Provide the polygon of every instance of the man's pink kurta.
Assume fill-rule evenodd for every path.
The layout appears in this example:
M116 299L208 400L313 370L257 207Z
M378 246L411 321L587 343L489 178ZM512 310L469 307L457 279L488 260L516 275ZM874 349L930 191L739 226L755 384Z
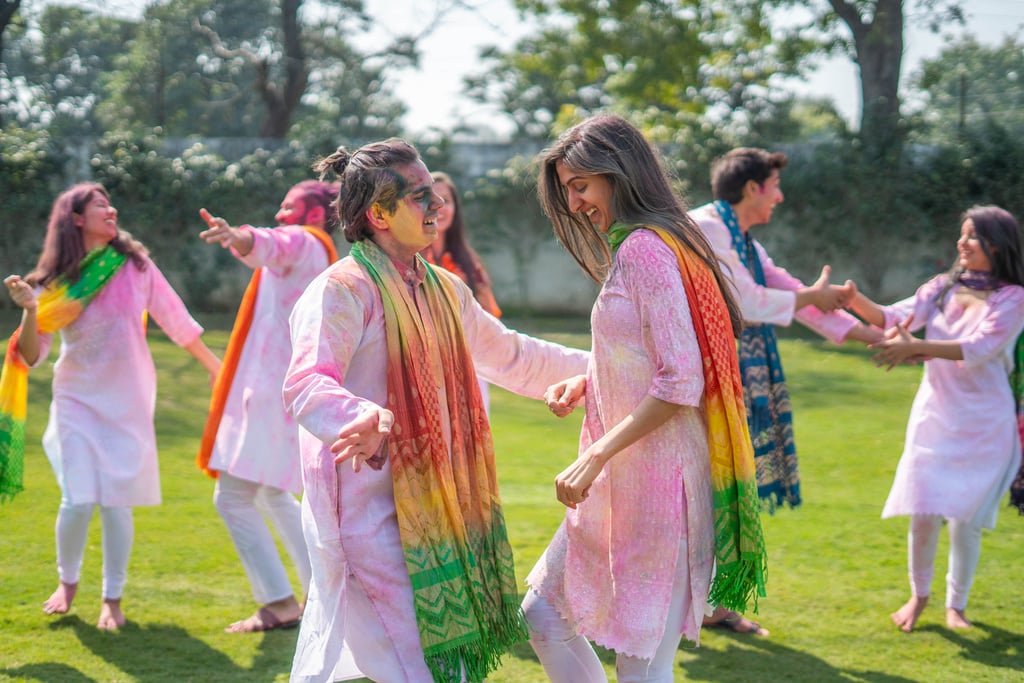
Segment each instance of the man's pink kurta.
M647 395L683 406L669 421L612 458L590 488L589 496L574 510L567 510L565 520L527 580L577 631L602 646L628 656L651 659L667 628L697 642L706 605L713 558L713 529L709 456L703 401L704 379L701 357L677 260L667 245L650 230L637 229L622 244L592 312L593 350L588 372L585 419L579 445L581 453L634 410ZM682 624L666 624L680 541L687 540L690 584L689 609Z
M302 490L297 423L285 410L280 393L291 352L288 318L294 304L310 282L328 266L328 255L320 241L300 226L259 229L243 226L253 237L253 248L246 256L235 254L247 266L262 270L252 321L222 415L209 465L210 469L224 471L237 478L298 494Z
M844 311L825 313L813 306L806 306L794 312L796 291L806 285L773 262L759 242L752 240L754 248L763 270L766 282L764 286L757 284L733 247L730 232L712 203L691 210L690 214L711 244L727 278L734 286L733 291L746 322L789 326L794 319L823 337L837 344L842 344L847 334L858 322L855 317Z
M295 305L290 322L293 352L283 388L286 406L299 422L304 487L303 524L314 572L296 650L291 680L304 682L342 680L361 676L349 653L345 636L371 622L382 624L385 634L375 646L390 651L400 664L387 680L431 681L423 656L413 604L413 595L398 533L390 464L377 471L365 466L356 474L348 461L337 466L329 449L340 429L365 411L387 406L385 326L380 291L361 267L349 256L317 277ZM466 285L454 275L437 268L437 275L456 282L466 339L480 377L518 393L540 399L549 385L585 371L588 354L514 333L482 310ZM348 582L356 582L369 603L355 603L346 596ZM409 270L403 275L416 297L422 279Z
M992 292L987 301L966 309L954 300L959 284L946 294L946 303L940 311L934 302L948 276L942 275L923 285L913 297L886 308L886 328L914 313L913 330L925 327L927 340L957 340L963 349L963 360L933 359L925 362L924 376L913 403L907 429L904 449L882 516L935 514L988 528L995 526L999 503L1019 468L1021 447L1016 420L1016 406L1008 383L1013 345L1024 328L1024 287L1004 286Z
M63 499L73 505L93 503L116 507L160 504L161 498L154 421L156 374L146 337L144 315L160 326L174 343L184 347L197 339L203 331L155 265L147 259L147 267L140 271L130 259L71 324L62 329L60 352L54 368L53 393L49 420L42 443L61 487ZM53 335L41 335L40 363L48 356Z

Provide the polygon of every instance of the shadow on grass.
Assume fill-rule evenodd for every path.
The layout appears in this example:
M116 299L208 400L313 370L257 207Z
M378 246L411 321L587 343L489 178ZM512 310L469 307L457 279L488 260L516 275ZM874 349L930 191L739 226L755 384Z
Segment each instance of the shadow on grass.
M139 625L130 621L117 632L103 632L75 616L63 618L51 624L50 629L71 628L78 638L94 655L120 670L139 683L175 681L274 681L276 677L289 671L294 650L295 631L270 632L263 634L251 667L243 667L226 655L190 634L183 627L164 624ZM78 677L59 678L54 676L38 680L91 681L88 677L73 671ZM54 667L68 668L57 664L36 664L33 668Z
M694 658L681 664L687 680L721 682L794 680L818 683L916 683L913 679L878 671L866 671L837 667L811 654L783 646L764 638L730 634L722 636L734 639L750 647L739 647L731 644L723 651L706 648L682 647L683 651Z
M961 632L939 627L929 627L960 648L964 658L987 666L1017 671L1024 671L1024 650L1021 646L1024 641L1024 634L1014 633L983 623L975 621L973 625L975 630L984 633L984 637L979 641L967 637Z
M7 669L0 669L0 677L18 680L37 681L44 683L51 683L55 681L60 681L66 683L97 683L94 679L65 664L57 663L36 663Z

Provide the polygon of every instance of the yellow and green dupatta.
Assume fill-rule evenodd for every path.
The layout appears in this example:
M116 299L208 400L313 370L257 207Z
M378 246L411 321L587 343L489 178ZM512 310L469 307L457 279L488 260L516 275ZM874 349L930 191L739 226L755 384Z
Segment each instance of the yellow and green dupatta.
M745 411L741 379L729 312L714 275L704 262L681 244L669 231L653 226L629 226L617 224L610 229L608 236L613 249L617 248L633 229L645 227L656 233L674 253L678 262L703 363L705 386L705 400L713 505L716 568L708 600L714 604L745 613L751 600L756 613L758 598L766 595L767 555L759 514L760 509L753 452Z
M379 287L384 309L387 350L387 406L396 416L389 443L397 518L407 568L413 588L415 611L426 662L437 683L459 683L464 666L467 681L479 682L499 665L499 657L527 636L516 587L513 562L498 490L492 437L463 330L454 283L421 260L427 275L417 293L421 303L419 308L389 257L372 241L355 242L350 253ZM443 412L449 414L452 444L450 457L444 434ZM440 387L448 404L441 406Z
M22 485L28 386L28 368L18 352L19 327L9 339L0 376L0 501L5 501L23 490ZM108 245L91 251L80 263L80 278L72 283L62 276L56 279L41 292L38 298L37 319L38 331L43 334L53 333L73 322L95 296L128 259Z

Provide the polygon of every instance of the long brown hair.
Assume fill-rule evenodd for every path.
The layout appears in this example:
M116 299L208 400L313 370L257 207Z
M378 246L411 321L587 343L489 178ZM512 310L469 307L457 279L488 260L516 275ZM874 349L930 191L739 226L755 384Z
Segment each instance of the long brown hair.
M710 245L686 210L682 201L672 190L666 173L652 146L636 128L619 116L606 114L593 117L566 131L553 146L541 153L541 166L538 187L542 209L553 223L555 234L588 275L600 283L606 278L612 259L610 249L604 237L584 217L570 210L566 190L560 183L556 166L560 161L575 173L604 176L612 186L612 210L616 222L637 226L654 226L667 230L707 265L713 274L728 308L734 333L738 336L742 327L742 315Z
M110 197L104 187L95 183L81 183L73 186L58 195L51 210L42 251L36 266L24 279L33 286L45 286L58 277L63 276L74 282L80 278L80 264L86 253L81 229L75 223L75 216L81 214L98 193L109 201ZM117 251L130 257L136 267L142 270L146 267L146 257L148 250L128 233L119 229L117 234L109 244Z

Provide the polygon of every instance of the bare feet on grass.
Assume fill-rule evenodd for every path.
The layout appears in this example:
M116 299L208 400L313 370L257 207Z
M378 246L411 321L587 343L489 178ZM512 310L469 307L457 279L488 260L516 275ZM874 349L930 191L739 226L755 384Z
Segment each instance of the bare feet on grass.
M43 604L43 611L47 614L66 614L69 610L77 591L77 583L66 583L62 581L52 595Z
M965 618L964 610L960 610L948 607L946 609L946 622L948 627L952 629L964 629L972 627L972 623Z
M907 633L911 632L928 602L928 596L923 597L912 597L898 610L891 615L892 621L903 631Z
M120 607L121 600L105 598L102 604L101 611L97 625L97 628L101 630L115 630L125 625L126 619Z

